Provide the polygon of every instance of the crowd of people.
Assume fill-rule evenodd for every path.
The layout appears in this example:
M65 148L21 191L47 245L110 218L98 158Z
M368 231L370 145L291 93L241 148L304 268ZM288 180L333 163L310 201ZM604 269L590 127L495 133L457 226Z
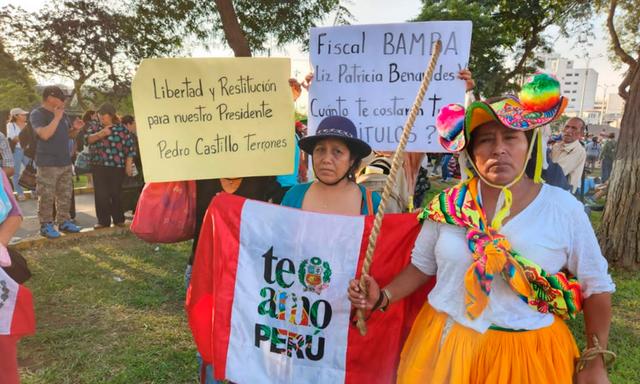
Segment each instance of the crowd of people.
M87 174L87 188L94 188L97 223L92 228L99 229L113 225L121 227L125 225L125 211L135 209L136 202L144 183L139 153L135 120L131 115L119 116L112 103L104 103L96 110L86 110L81 119L76 118L73 122L64 110L68 97L59 86L44 87L42 98L42 106L29 112L19 108L11 109L5 137L0 132L0 148L2 171L11 178L18 202L27 200L22 185L29 184L20 179L31 166L35 174L35 184L30 194L37 199L37 209L41 236L52 239L59 238L62 232L71 233L81 232L82 228L74 224L75 210L74 176L78 181L80 175ZM33 141L31 154L24 151L22 145L29 140Z
M579 117L567 120L559 137L552 137L543 145L544 128L563 113L567 100L560 96L541 113L530 109L515 96L508 95L462 106L443 107L437 128L446 154L429 154L412 175L405 168L399 173L391 212L409 212L415 204L423 223L410 263L389 285L379 287L374 276L365 276L369 288L366 297L360 293L357 280L352 281L347 294L354 308L383 311L436 277L436 283L413 326L402 355L398 372L398 383L448 382L467 383L570 383L576 373L578 382L608 383L604 358L587 361L577 372L573 360L581 355L564 321L584 309L587 344L593 354L606 351L611 317L611 294L615 288L582 205L573 195L607 184L616 147L615 136L609 136L603 146L595 137L585 136L587 125ZM0 139L3 173L13 178L18 200L26 199L18 184L23 166L33 162L37 170L35 191L42 236L58 239L60 232L80 232L70 217L74 175L92 174L97 222L93 229L124 225L123 185L133 177L138 193L144 183L134 116L119 116L113 104L105 103L72 122L63 110L68 97L57 85L44 88L43 106L30 112L12 109L5 140ZM302 122L296 123L295 172L278 176L196 180L196 229L184 280L188 288L204 217L212 198L222 192L308 211L336 214L364 215L377 213L382 187L395 153L374 152L359 136L354 122L342 116L330 116L321 121L314 135L308 135ZM428 166L434 161L432 175L442 174L441 182L460 181L431 200L424 199L430 184ZM28 159L20 146L20 134L29 121L34 133L35 156ZM599 159L602 165L601 183L585 181L585 166L593 172ZM211 365L199 359L202 383L215 383ZM291 78L290 85L296 97L313 79L312 73L301 83ZM461 71L458 77L473 89L471 72ZM14 198L5 176L5 193ZM314 181L307 180L308 167L313 171ZM7 143L10 155L6 155L3 142ZM560 291L543 288L560 286ZM538 82L538 74L528 81Z

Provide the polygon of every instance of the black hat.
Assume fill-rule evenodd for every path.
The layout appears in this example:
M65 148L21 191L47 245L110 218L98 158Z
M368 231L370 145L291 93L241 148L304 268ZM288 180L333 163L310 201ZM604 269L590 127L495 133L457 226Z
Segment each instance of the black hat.
M339 116L329 116L322 120L318 126L315 135L306 137L299 140L298 144L300 148L311 156L316 143L321 140L328 138L337 138L351 144L358 151L358 155L363 158L367 156L372 152L371 148L368 144L357 137L357 129L351 120L345 117Z
M106 102L101 105L100 106L96 111L97 114L105 114L116 115L116 109L114 105L108 102Z
M52 96L61 100L65 101L69 96L65 94L63 90L59 87L54 85L50 86L48 86L44 88L43 93L43 100L45 100L48 96Z

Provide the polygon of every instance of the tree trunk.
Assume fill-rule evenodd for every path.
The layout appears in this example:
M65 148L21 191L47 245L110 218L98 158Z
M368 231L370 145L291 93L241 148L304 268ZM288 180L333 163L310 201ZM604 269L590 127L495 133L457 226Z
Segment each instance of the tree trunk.
M604 255L610 262L610 266L623 270L640 270L640 192L640 131L640 63L635 66L629 69L632 73L629 91L629 97L625 106L610 183L607 195L607 200L602 220L598 229L597 237Z
M233 0L215 0L221 19L226 39L229 45L232 49L236 57L250 57L252 56L250 48L247 42L246 37L238 21L232 1Z
M74 83L74 91L77 98L78 106L79 104L80 109L84 111L87 109L85 105L81 89L85 81L81 82L77 81L75 82Z

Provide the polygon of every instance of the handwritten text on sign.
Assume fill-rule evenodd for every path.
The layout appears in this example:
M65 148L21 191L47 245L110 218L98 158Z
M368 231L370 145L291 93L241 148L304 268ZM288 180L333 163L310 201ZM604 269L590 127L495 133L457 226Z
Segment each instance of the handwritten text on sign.
M249 58L189 59L145 59L141 64L132 83L133 98L145 176L145 180L152 182L288 174L293 172L295 143L292 93L288 83L291 62L287 59Z
M458 71L467 68L470 50L472 23L467 21L448 22L433 22L312 28L310 38L310 54L315 76L311 84L308 113L310 134L314 133L320 121L327 116L340 115L350 118L359 129L359 137L368 142L374 150L386 150L391 151L396 149L422 80L436 41L441 39L443 47L430 85L413 128L406 151L443 152L443 148L438 144L435 122L439 110L450 103L464 103L465 82L457 78Z

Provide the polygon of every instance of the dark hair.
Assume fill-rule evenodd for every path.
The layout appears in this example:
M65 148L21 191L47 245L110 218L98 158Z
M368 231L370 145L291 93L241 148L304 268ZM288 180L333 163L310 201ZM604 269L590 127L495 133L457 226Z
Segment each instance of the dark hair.
M134 116L130 115L126 115L121 117L121 122L123 125L127 125L135 122L135 120Z
M15 123L17 121L16 118L17 115L13 115L15 116L10 116L8 120L6 122L7 124L11 123Z
M89 123L92 119L92 115L93 115L97 112L94 110L86 110L82 115L81 120L85 123Z
M608 137L612 139L616 138L615 137L615 133L614 132L610 132Z

